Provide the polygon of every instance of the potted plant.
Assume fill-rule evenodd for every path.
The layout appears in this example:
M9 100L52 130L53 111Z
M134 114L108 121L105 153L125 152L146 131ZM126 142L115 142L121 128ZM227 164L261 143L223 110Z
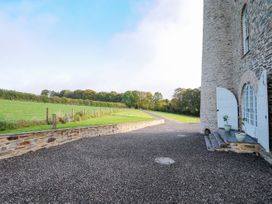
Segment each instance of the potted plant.
M242 128L241 129L239 132L235 133L236 138L238 142L241 142L245 139L246 135L245 131L243 131L243 128ZM242 118L241 121L241 127L243 127L244 127L244 130L246 128L245 125L246 118Z
M225 123L224 128L226 132L229 132L231 129L231 125L228 124L229 115L228 117L228 115L224 115L223 119Z

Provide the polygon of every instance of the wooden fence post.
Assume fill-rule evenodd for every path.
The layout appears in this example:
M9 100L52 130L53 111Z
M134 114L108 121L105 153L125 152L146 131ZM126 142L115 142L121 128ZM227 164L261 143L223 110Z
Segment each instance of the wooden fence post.
M55 129L57 128L57 119L56 114L52 114L52 128Z
M72 109L72 120L74 120L74 109Z
M49 108L46 108L46 123L49 124Z

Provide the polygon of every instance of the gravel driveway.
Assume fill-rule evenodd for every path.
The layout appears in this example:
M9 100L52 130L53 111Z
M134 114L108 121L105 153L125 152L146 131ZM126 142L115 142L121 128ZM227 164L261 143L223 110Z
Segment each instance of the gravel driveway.
M87 138L63 145L31 153L18 157L0 161L0 203L272 203L272 169L264 160L249 154L222 153L216 152L208 152L205 146L203 136L198 133L198 124L182 124L167 120L165 125L151 127L129 133L93 138ZM176 161L171 165L162 165L153 161L158 157L169 157Z

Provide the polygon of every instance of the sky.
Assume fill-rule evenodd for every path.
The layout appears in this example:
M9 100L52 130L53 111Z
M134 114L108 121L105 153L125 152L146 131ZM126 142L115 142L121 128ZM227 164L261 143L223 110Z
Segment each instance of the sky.
M123 92L127 90L136 90L156 92L161 92L165 98L171 98L175 89L179 87L186 88L196 88L200 86L201 74L202 32L202 19L203 1L195 0L61 0L0 0L0 88L34 93L38 94L44 89L59 91L65 89L92 89L96 91L112 91Z

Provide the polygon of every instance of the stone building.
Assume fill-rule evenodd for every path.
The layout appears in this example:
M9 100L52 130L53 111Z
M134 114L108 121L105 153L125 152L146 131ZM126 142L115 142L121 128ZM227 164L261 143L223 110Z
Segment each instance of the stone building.
M208 133L224 126L223 116L228 114L230 123L233 129L243 129L249 135L257 139L267 152L272 145L272 41L272 0L204 0L204 25L203 48L201 99L201 120L202 130ZM244 120L244 126L240 123ZM271 144L269 147L269 139Z

